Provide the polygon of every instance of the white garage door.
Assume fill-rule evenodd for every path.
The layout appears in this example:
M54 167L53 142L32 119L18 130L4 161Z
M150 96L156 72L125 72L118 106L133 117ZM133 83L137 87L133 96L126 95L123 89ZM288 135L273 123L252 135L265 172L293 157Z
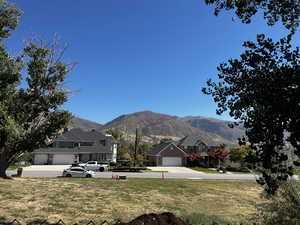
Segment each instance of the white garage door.
M75 157L74 155L70 154L54 154L53 157L53 164L56 165L68 165L74 163Z
M162 160L162 166L182 166L182 158L180 157L163 157Z
M45 165L48 161L48 155L46 154L35 154L34 157L34 164L37 165Z

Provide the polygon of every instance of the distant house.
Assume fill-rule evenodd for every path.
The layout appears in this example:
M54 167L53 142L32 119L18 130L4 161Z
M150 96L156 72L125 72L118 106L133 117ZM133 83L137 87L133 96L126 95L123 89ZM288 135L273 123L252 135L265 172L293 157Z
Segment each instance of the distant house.
M147 157L149 161L149 164L153 166L186 166L188 154L185 152L174 143L170 142L166 143L164 143L160 144L155 147L148 153Z
M117 143L115 139L110 135L105 135L101 133L94 130L89 131L85 131L79 128L75 128L65 132L59 137L50 145L46 148L42 148L38 149L33 152L34 156L33 161L34 164L39 165L49 164L58 165L71 164L75 162L86 162L91 160L100 161L109 161L116 162L117 152Z
M207 139L203 136L199 136L191 135L192 136L187 136L183 138L176 143L175 142L163 143L159 145L154 147L150 153L148 153L147 157L149 161L150 165L157 166L185 166L187 163L187 158L189 154L195 153L200 154L203 158L202 162L203 166L208 166L209 162L209 157L208 153L215 150L220 144L213 140Z
M182 149L188 154L196 153L200 154L204 156L208 156L208 152L211 151L215 150L221 143L217 143L212 140L208 140L204 138L201 136L189 135L191 136L187 136L178 141L177 146L178 146Z

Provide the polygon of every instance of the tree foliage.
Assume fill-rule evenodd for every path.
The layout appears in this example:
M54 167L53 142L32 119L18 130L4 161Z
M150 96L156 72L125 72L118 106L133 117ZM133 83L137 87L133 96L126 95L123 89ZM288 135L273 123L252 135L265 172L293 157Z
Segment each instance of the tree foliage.
M280 20L281 20L284 26L289 29L293 31L299 26L300 10L300 4L299 0L205 0L205 4L211 4L215 5L215 12L214 10L215 15L219 15L222 10L234 10L237 17L244 23L250 23L252 18L259 10L263 11L264 19L266 19L268 25L272 26L273 25Z
M242 166L244 166L244 164L252 160L250 159L254 156L255 152L251 147L250 145L242 145L244 146L239 146L231 148L230 150L229 159L233 162L237 162L241 163Z
M256 151L256 160L261 163L263 168L262 175L261 184L267 184L266 190L270 193L274 193L278 186L280 181L287 180L289 175L292 175L292 168L283 166L283 162L288 159L284 146L288 140L296 150L295 153L299 158L300 154L300 116L299 112L300 108L300 56L299 47L292 49L291 42L291 34L275 43L271 38L267 38L263 35L257 35L257 42L252 42L248 41L243 44L246 50L238 59L232 59L225 63L220 64L218 68L218 74L219 82L214 82L210 79L207 83L208 87L203 89L204 93L212 96L214 100L218 105L217 114L221 114L228 110L230 115L236 120L242 121L246 130L246 134L251 145ZM245 140L240 140L241 144L245 144ZM294 162L298 165L300 162Z
M144 156L145 157L150 150L151 150L152 146L150 143L146 142L141 142L141 144L139 146L139 151L138 151L140 155Z
M203 156L199 153L192 153L188 155L187 160L187 164L190 166L198 166L200 165L200 161L205 158L203 157L205 156Z
M5 1L0 2L0 104L0 177L6 177L5 171L9 165L13 163L25 152L32 152L33 150L46 145L58 135L59 131L67 125L71 118L70 113L59 108L64 103L67 101L67 91L61 87L69 70L69 66L61 62L62 53L57 59L53 45L46 47L43 43L29 42L22 52L18 57L11 56L6 50L3 41L10 36L12 30L16 29L21 12L16 6L12 5ZM22 89L19 86L22 81L27 84ZM25 77L24 81L21 77Z
M277 193L266 201L257 205L257 224L264 225L273 225L277 224L292 225L300 225L300 199L299 186L296 181L288 181L280 186Z
M217 150L211 151L208 153L209 157L210 157L214 159L222 161L225 160L228 156L229 155L229 151L225 149L221 148L219 148L215 149Z
M132 157L131 156L128 152L123 154L122 153L121 159L124 160L130 160L128 161L132 160Z

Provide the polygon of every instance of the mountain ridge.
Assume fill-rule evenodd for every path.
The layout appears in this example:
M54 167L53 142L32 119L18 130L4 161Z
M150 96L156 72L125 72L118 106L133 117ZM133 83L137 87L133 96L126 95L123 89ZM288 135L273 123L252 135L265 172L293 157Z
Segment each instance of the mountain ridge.
M93 130L101 131L103 125L93 121L84 119L79 117L76 117L75 115L71 121L68 127L68 128L72 129L73 128L80 128L84 130L90 130L95 129Z
M136 128L139 128L140 132L144 135L149 136L174 137L181 138L186 136L193 135L201 136L206 139L209 138L213 140L218 144L224 143L228 144L232 144L234 142L232 138L227 139L216 133L210 131L204 130L196 126L193 126L182 117L175 116L149 111L142 111L129 114L122 115L107 123L103 125L102 130L107 130L112 128L116 128L121 130L126 133L131 134L135 133Z
M83 119L78 117L74 117L70 126L70 128L78 127L87 130L94 129L98 131L105 132L110 129L119 129L127 136L129 141L133 141L134 140L136 128L142 133L146 141L155 143L164 138L170 138L174 140L178 140L186 136L192 135L202 137L207 140L210 139L218 145L224 143L229 145L233 145L237 144L237 140L244 135L244 128L242 127L229 128L228 124L232 123L233 121L222 120L214 118L202 116L186 116L182 117L160 113L158 113L147 110L146 111L136 112L128 114L124 114L110 121L103 125L92 121Z

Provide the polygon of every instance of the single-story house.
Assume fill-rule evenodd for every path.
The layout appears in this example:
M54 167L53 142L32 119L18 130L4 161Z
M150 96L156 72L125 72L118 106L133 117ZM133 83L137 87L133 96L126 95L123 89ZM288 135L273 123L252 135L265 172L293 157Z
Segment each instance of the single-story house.
M148 153L147 157L149 161L149 165L156 166L186 166L187 162L187 153L185 152L175 144L171 142L167 142L169 143L162 143L153 148L151 152L149 153Z
M38 165L42 165L46 164L51 165L65 165L74 163L78 162L97 161L109 161L116 162L117 154L117 143L115 139L110 135L106 135L94 130L89 131L85 131L79 128L75 128L70 130L67 130L60 136L51 144L46 148L42 148L38 149L33 152L33 164Z

